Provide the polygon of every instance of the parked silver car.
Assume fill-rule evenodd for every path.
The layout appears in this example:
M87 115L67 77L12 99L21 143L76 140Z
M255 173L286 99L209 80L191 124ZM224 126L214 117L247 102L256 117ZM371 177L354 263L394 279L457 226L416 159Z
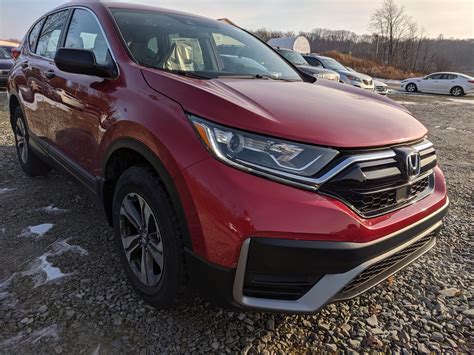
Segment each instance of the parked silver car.
M287 60L290 62L303 72L307 74L312 75L318 78L328 79L326 80L340 81L340 75L336 72L332 70L327 69L320 67L315 67L310 65L300 53L292 50L276 47L275 49Z
M474 78L464 74L451 72L440 72L431 74L424 77L412 78L401 81L401 90L404 90L408 92L422 92L429 93L450 94L454 96L461 96L470 93L474 93Z
M335 71L340 75L340 81L364 89L370 90L374 91L374 85L373 80L370 76L349 70L343 65L334 59L329 57L311 54L309 55L305 55L304 58L309 64L315 67L319 67Z

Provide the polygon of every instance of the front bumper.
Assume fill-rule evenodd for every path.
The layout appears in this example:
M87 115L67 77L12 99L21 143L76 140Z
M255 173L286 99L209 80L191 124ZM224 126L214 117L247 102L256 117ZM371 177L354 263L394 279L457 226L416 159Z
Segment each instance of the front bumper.
M431 249L435 244L437 234L442 225L442 219L446 214L449 200L440 209L407 227L377 240L365 243L315 241L262 238L248 238L242 245L237 269L227 269L206 263L189 253L188 263L191 271L191 279L194 286L207 296L222 304L229 304L243 308L255 309L269 311L299 313L315 313L327 303L353 298L373 287L391 275L408 265Z

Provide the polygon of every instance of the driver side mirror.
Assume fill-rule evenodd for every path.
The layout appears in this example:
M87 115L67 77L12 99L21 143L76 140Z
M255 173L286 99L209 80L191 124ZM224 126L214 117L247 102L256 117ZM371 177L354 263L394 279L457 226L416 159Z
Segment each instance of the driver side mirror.
M56 53L54 60L57 68L65 72L88 75L96 76L108 79L111 79L117 76L117 71L114 64L110 65L103 65L97 64L95 54L90 50L70 48L59 48Z

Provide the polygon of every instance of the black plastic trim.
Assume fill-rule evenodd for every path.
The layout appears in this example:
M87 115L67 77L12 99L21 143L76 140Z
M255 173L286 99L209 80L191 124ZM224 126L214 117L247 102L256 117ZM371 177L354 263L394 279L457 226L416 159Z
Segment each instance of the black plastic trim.
M174 208L178 215L178 219L183 237L183 241L186 248L193 250L192 245L192 240L190 235L187 221L181 201L181 200L173 179L159 158L145 145L136 139L130 137L128 138L122 138L113 142L108 149L105 155L102 166L102 174L105 173L107 164L113 153L119 149L126 148L135 151L141 155L152 165L164 184L170 196ZM101 186L100 189L100 195L103 202L103 186L106 181L104 176L100 181Z
M378 256L410 240L438 222L445 216L448 208L444 208L426 220L400 233L388 238L382 238L371 243L357 243L295 240L268 238L252 238L250 245L247 262L246 271L258 272L263 274L296 273L303 271L309 272L312 270L321 274L334 274L347 272L361 264Z

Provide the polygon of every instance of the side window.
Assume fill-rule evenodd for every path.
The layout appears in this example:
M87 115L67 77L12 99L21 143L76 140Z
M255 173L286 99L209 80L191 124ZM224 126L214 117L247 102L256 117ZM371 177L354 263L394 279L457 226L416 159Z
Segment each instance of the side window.
M451 74L450 74L448 79L453 80L455 80L459 77L457 75Z
M54 57L59 45L60 38L66 22L68 13L68 10L65 10L52 14L48 16L42 29L39 38L37 46L35 53L42 56L53 59Z
M305 59L310 65L320 67L322 66L318 59L314 58L315 57L306 56L304 57Z
M68 48L73 48L90 50L94 52L97 64L106 64L110 63L110 55L108 46L104 36L96 19L89 11L81 9L75 9L69 27L66 38L65 47Z
M29 49L34 52L36 48L36 44L37 44L40 31L42 26L44 22L44 19L42 19L42 20L35 24L33 28L31 30L28 37Z

